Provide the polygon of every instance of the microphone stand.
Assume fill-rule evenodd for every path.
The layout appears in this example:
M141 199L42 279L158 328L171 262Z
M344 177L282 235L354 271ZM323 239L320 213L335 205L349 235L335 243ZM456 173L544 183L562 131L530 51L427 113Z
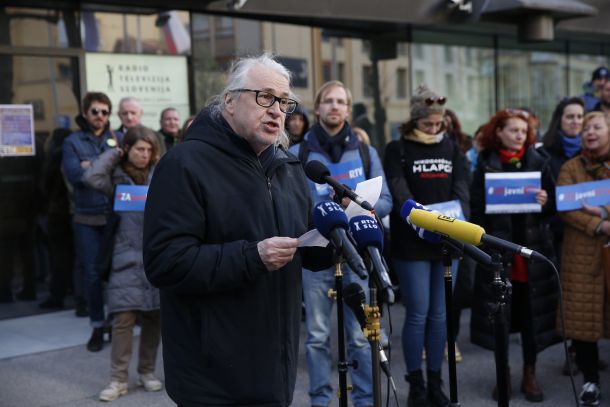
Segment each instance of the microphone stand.
M364 329L364 333L370 343L372 364L373 397L374 407L381 407L381 378L380 344L380 338L381 330L380 326L381 316L380 310L377 304L377 289L372 277L369 275L370 306L365 305L364 310L366 318L366 325Z
M494 277L490 285L495 302L490 304L490 316L493 320L495 341L495 348L494 353L496 368L496 376L498 396L498 407L506 407L509 405L508 386L508 360L506 319L505 315L506 305L511 296L512 288L510 282L504 280L501 275L503 269L502 258L498 253L494 253L492 257L493 261L492 265Z
M335 261L335 288L328 291L328 296L335 299L337 307L338 335L338 362L339 384L338 394L340 407L347 407L348 403L347 394L348 390L347 381L347 371L350 366L357 370L358 364L357 359L350 363L346 360L345 337L343 298L343 274L341 268L341 256L334 250L333 257Z
M460 258L463 250L458 246L452 244L444 239L442 249L442 255L444 270L444 284L445 296L446 318L447 341L448 361L449 384L450 394L450 402L449 406L454 407L459 407L457 383L457 375L455 349L455 342L453 320L452 316L453 312L453 297L452 270L452 258L449 248L453 249Z

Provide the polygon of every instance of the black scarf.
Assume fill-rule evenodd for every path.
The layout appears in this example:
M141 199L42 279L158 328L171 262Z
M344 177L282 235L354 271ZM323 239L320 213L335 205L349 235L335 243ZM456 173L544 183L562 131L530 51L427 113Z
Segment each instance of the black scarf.
M339 162L345 150L345 148L349 140L351 133L351 127L345 122L340 132L333 136L330 136L319 123L312 127L311 131L314 133L323 151L325 151L333 163Z

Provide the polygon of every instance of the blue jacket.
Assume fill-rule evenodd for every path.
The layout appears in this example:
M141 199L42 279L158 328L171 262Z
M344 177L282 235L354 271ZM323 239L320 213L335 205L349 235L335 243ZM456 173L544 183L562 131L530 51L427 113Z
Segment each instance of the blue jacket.
M378 176L382 176L382 190L378 201L374 206L375 210L380 218L387 216L390 212L392 208L392 198L388 188L380 159L375 148L368 145L370 158L370 178L374 178ZM308 157L308 161L317 160L328 166L332 161L329 156L321 147L317 139L313 133L310 131L304 135L304 139L307 140L310 150ZM357 160L363 166L358 147L360 142L355 134L350 130L350 135L343 154L339 162L344 163ZM329 195L323 196L318 194L318 189L313 181L308 180L311 195L314 207L319 202L330 199ZM300 144L296 144L288 150L298 156Z
M107 196L102 193L87 187L83 182L82 178L85 171L81 166L81 161L94 161L105 151L114 147L108 144L108 140L113 138L109 129L100 136L101 142L89 131L80 130L73 133L67 137L63 144L63 170L68 180L74 189L73 195L75 210L75 214L92 215L106 214L109 208L110 200ZM120 138L122 134L115 134Z

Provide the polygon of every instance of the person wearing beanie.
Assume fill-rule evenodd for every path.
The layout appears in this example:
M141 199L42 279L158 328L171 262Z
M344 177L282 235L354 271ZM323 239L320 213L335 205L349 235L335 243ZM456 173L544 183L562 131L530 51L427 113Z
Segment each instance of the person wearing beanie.
M587 83L583 86L584 92L582 98L585 104L585 112L588 112L596 110L596 106L600 101L600 96L602 88L607 81L610 80L610 71L607 67L601 66L593 71L591 81Z
M393 209L390 216L391 251L406 313L402 334L402 344L407 372L406 379L410 384L408 407L445 406L450 402L441 387L441 370L447 333L446 329L444 291L444 270L440 247L421 239L399 214L405 200L412 199L425 205L455 200L459 200L466 217L469 211L468 170L458 146L445 132L444 119L446 98L437 94L423 84L417 90L411 101L410 117L400 128L400 139L389 143L386 148L384 166L389 188L393 198ZM427 386L422 369L422 353L426 350L427 376ZM456 258L452 265L453 282L455 283L458 262Z

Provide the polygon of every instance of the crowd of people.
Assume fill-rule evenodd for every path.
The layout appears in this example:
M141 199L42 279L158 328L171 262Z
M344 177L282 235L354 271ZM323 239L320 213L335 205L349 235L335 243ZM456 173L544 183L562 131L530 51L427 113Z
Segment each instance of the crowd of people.
M159 132L142 126L143 109L136 98L126 96L118 103L119 129L110 129L111 101L103 92L89 92L83 97L77 132L57 131L49 138L44 183L48 203L48 226L50 245L50 297L39 304L42 308L61 309L70 288L75 295L77 316L89 316L92 332L86 348L93 353L103 349L106 333L111 341L110 384L100 392L99 400L112 401L127 393L134 326L141 324L137 382L148 391L160 391L164 385L154 374L156 356L162 340L167 393L180 406L215 405L290 405L294 391L302 310L305 316L305 346L311 406L328 406L332 398L331 314L335 301L326 294L335 284L335 269L329 248L300 248L297 238L312 227L312 208L321 202L332 199L347 208L350 200L306 178L302 167L314 159L325 164L333 175L352 188L359 182L381 176L381 194L374 206L377 217L389 219L387 260L406 311L401 333L409 407L446 406L450 403L442 387L441 374L448 334L457 337L458 331L446 333L444 267L439 245L422 239L400 212L408 198L426 206L455 201L465 219L484 227L487 233L543 253L559 267L565 309L565 327L558 313L559 288L555 274L543 262L501 252L502 276L513 285L506 318L507 331L520 333L523 363L520 389L531 403L544 400L543 386L536 375L537 353L558 341L563 328L571 341L570 354L584 379L579 397L582 405L598 405L601 395L598 370L606 366L599 356L597 342L610 334L610 313L605 311L610 291L610 205L593 206L583 201L581 210L556 211L555 188L610 178L610 71L602 66L593 72L590 88L582 97L567 97L558 103L544 136L533 113L524 107L507 107L484 119L471 137L463 131L457 113L445 107L452 102L427 85L417 86L397 138L385 146L383 159L370 142L372 127L363 104L353 104L351 90L339 81L328 81L316 91L312 118L290 90L290 72L268 55L235 60L222 93L195 117L189 117L181 127L179 111L170 107L161 111ZM453 317L458 328L461 308L472 305L471 342L493 351L495 330L489 316L491 273L468 258L455 255L451 265L454 287ZM540 211L493 213L487 209L485 180L492 173L540 173L540 187L532 191ZM353 390L349 393L355 407L373 406L371 348L353 311L345 306L345 326L348 360L358 360L358 369L349 369ZM149 187L145 210L112 211L118 185ZM368 284L344 264L343 283L357 283L368 297ZM27 286L22 298L35 299L34 288ZM457 361L464 357L456 346ZM498 399L497 387L489 395Z

